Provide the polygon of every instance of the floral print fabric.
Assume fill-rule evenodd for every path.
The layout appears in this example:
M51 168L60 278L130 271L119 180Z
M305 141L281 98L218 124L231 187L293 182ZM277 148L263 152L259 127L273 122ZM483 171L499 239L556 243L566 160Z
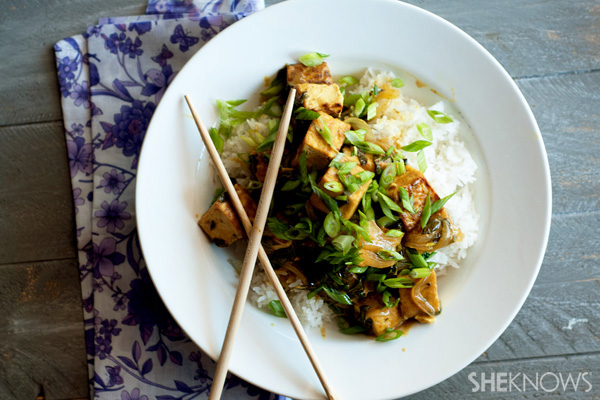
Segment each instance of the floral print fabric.
M151 281L141 252L135 221L135 181L140 153L145 133L151 118L166 89L189 58L205 43L236 20L264 7L263 0L218 0L204 1L150 0L146 16L106 18L82 35L62 40L55 45L57 69L61 92L65 132L77 225L76 229L91 395L100 399L145 400L188 400L207 397L216 364L182 333L183 332L164 307ZM230 399L281 399L229 374L223 397Z

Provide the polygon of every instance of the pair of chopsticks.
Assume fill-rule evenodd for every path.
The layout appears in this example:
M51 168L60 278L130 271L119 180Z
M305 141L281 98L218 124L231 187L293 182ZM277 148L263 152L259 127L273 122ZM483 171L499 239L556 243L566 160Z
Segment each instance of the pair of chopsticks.
M261 243L262 236L268 213L284 148L295 96L295 89L291 88L273 147L253 226L234 188L230 178L216 149L205 126L200 119L188 95L184 96L186 100L201 134L202 139L216 167L217 171L249 238L248 245L239 279L237 290L224 341L209 396L209 400L215 400L220 398L235 340L251 281L257 256L262 265L267 276L275 290L286 313L326 393L329 400L337 399L329 382L302 326L275 272Z

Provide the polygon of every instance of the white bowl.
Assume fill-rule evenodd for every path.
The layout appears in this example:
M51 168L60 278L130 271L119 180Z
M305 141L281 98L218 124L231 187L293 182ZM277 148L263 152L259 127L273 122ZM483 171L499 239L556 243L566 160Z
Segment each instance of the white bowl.
M336 391L345 399L385 399L401 397L437 384L467 366L494 342L514 318L528 294L541 264L549 232L551 209L550 175L542 138L531 111L511 78L489 53L465 33L444 20L422 9L393 0L291 0L268 8L237 23L214 38L191 59L170 86L155 113L145 139L139 167L136 194L137 222L145 259L154 282L166 306L191 339L214 359L219 354L234 296L237 280L226 251L211 245L195 222L206 209L216 187L201 140L182 96L189 93L207 126L216 123L216 99L257 98L265 76L273 74L286 63L295 62L300 55L314 51L331 54L328 63L335 74L355 73L368 66L410 73L453 102L474 134L462 136L480 166L475 190L475 202L481 214L479 239L460 269L453 271L439 284L444 311L435 324L414 327L409 334L393 342L381 343L359 336L343 336L332 326L324 339L319 331L309 331L309 337ZM242 378L268 390L299 399L322 398L324 392L288 322L247 305L229 369ZM429 87L411 94L428 103Z

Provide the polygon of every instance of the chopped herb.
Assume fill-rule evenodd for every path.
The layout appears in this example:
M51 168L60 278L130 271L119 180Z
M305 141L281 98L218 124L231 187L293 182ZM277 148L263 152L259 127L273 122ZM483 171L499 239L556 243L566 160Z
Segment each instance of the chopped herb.
M423 208L420 221L422 229L423 227L424 229L432 213L431 206L431 204L430 193L428 193L425 204Z
M433 135L430 126L425 123L420 123L416 125L418 131L421 135L421 136L430 141L434 140L433 139Z
M372 119L376 116L376 112L378 104L375 102L371 103L367 106L367 120L371 120Z
M401 79L397 78L391 81L391 85L396 88L400 88L404 86L403 81Z
M304 108L305 107L300 107L294 112L294 116L296 120L312 120L316 119L320 117L320 115L318 112Z
M210 128L209 133L209 134L214 145L218 153L221 154L223 150L224 142L223 138L219 135L219 133L217 129L213 127L214 128Z
M402 146L402 150L408 152L416 152L425 148L426 147L430 146L432 143L428 141L422 140L418 140L416 141L411 143L405 146Z
M329 237L334 238L339 235L339 234L341 227L339 220L333 212L330 212L325 218L323 225L323 227L325 231Z
M393 164L389 164L384 170L381 175L379 182L380 187L387 189L394 180L397 174L397 169L395 165Z
M454 196L457 192L455 192L433 203L431 207L431 212L432 216L434 214L442 208L450 198Z
M360 117L364 111L366 106L364 99L363 100L362 97L355 102L354 107L354 114L356 117Z
M326 182L324 185L324 188L332 192L341 192L343 189L342 184L338 182L334 181L330 182Z
M328 56L330 55L317 52L312 52L299 57L299 61L304 65L308 67L312 67L317 66L323 63L325 58L330 57Z
M427 262L424 259L422 255L409 251L405 253L407 253L410 260L413 265L417 268L428 268Z
M347 235L340 235L333 239L332 244L336 249L341 251L344 255L348 253L348 252L351 248L355 240L353 236Z
M331 132L329 128L325 122L323 121L322 117L317 118L321 124L321 127L317 127L316 130L330 146L333 147L333 137Z
M409 274L410 277L414 279L425 278L431 275L431 269L427 268L414 268Z
M385 333L381 334L382 335L377 336L375 340L381 342L385 342L395 340L399 338L404 334L401 330L394 330L390 328L388 328Z
M416 211L414 210L412 202L410 200L408 193L406 189L400 186L399 191L401 198L403 208L407 211L412 214L415 214Z
M225 190L224 188L220 188L215 191L215 194L211 202L211 205L218 201L218 200L222 201L224 197Z
M323 289L331 299L341 304L348 305L352 305L352 303L350 297L345 293L335 289L324 286Z
M403 259L403 258L401 254L397 252L392 250L388 250L384 249L377 252L377 254L381 259L386 260L392 260L399 261Z
M300 181L298 180L294 180L292 181L288 181L282 186L280 190L283 191L291 191L295 189L300 185Z
M352 76L346 76L342 78L338 81L341 84L349 86L352 85L359 83L359 80L356 78Z
M268 305L271 310L275 316L284 318L288 318L281 303L279 300L272 300Z
M424 173L426 171L427 167L427 163L425 155L422 149L417 152L417 160L418 166L420 171Z
M401 231L396 229L391 229L385 233L385 236L387 236L395 238L399 238L403 237L404 233L404 232Z
M441 124L445 124L453 122L453 120L447 115L442 112L435 110L428 110L427 112L430 117L436 122Z

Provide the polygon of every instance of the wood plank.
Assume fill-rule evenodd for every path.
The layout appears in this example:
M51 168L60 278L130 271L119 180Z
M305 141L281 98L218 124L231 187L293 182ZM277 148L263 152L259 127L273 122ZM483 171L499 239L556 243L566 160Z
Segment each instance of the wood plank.
M531 79L519 79L517 83L531 107L540 127L548 155L552 179L553 201L553 213L587 212L600 210L600 130L600 108L600 72Z
M533 359L523 359L499 362L491 362L471 364L455 375L443 382L423 392L404 398L408 400L434 399L457 400L484 400L489 399L518 400L534 398L539 399L597 399L600 388L600 352L591 354L559 356ZM501 383L492 390L491 382L482 385L482 379L494 380L496 384L499 378ZM513 384L504 380L506 378L513 378ZM498 375L506 372L506 376ZM570 373L572 381L568 381ZM473 380L480 386L474 385Z
M76 253L73 200L68 169L67 155L62 122L49 123L0 128L0 199L0 264L53 259L74 258Z
M66 37L85 32L89 24L97 24L98 17L126 15L139 15L145 12L145 2L134 0L112 0L98 1L72 0L67 3L57 0L24 0L19 2L3 3L0 15L0 53L4 54L0 67L0 93L11 94L0 97L0 126L30 122L48 121L61 119L60 99L53 47L54 43Z
M568 2L561 0L526 2L514 0L497 3L488 2L484 7L478 0L443 2L436 0L412 0L409 2L440 15L469 33L493 54L508 70L515 77L600 68L600 57L597 51L600 35L599 21L600 11L595 0ZM143 3L135 0L113 0L97 2L82 0L72 0L67 8L59 1L24 0L13 6L9 6L0 16L0 47L2 54L11 54L0 65L0 75L6 78L0 82L0 92L12 94L0 99L0 126L20 123L58 120L61 116L52 45L62 38L82 32L88 24L93 24L100 16L131 15L143 13ZM270 5L276 1L266 1Z
M0 265L0 349L0 399L34 399L43 388L46 399L62 399L87 397L87 374L81 302L77 263L75 259L27 264Z
M459 27L485 47L505 68L512 77L534 76L573 71L585 71L600 68L600 54L597 49L600 44L600 6L596 0L560 1L535 0L531 1L507 0L499 2L472 0L450 1L428 0L407 0L407 2L423 8L438 15Z
M503 360L561 355L562 354L580 354L590 352L600 352L600 315L597 311L600 307L600 276L595 279L582 281L535 285L524 305L512 323L494 344L477 361Z

